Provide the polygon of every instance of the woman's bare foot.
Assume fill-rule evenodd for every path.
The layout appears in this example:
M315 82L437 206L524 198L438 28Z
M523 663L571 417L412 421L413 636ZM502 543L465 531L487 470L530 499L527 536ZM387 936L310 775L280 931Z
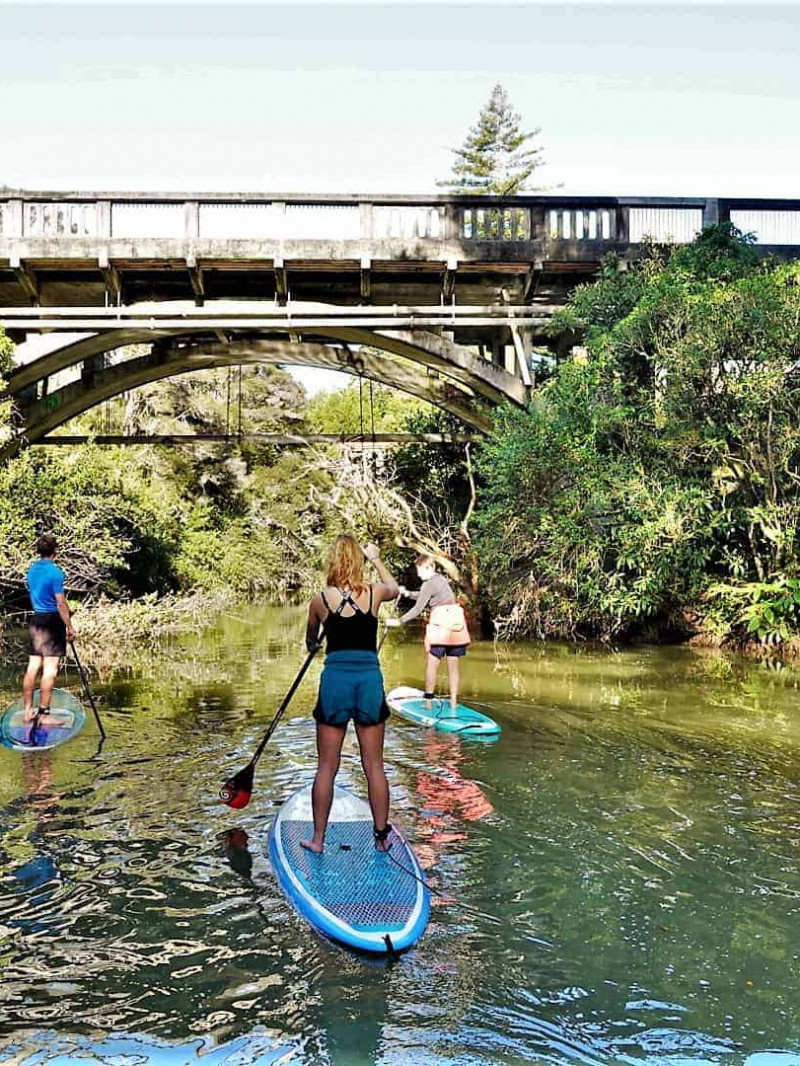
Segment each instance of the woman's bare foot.
M32 706L25 708L23 714L23 720L25 723L29 723L33 721L36 715L36 709Z
M301 847L314 853L319 854L323 852L324 848L324 842L319 842L312 838L312 840L306 841L301 841Z

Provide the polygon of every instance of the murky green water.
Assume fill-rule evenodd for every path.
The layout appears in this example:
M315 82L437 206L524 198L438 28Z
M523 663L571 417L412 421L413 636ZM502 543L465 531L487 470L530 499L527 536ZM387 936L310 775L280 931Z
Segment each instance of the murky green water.
M109 739L99 756L92 727L57 752L22 755L0 748L0 1062L7 1063L219 1064L656 1063L800 1063L800 713L797 675L675 649L616 652L476 645L465 663L465 695L489 705L504 729L496 744L434 734L392 718L387 759L396 818L409 833L434 887L471 909L438 902L424 940L395 967L366 962L318 939L287 905L264 856L269 820L280 801L313 774L313 677L305 686L261 765L254 802L238 814L219 805L216 792L230 770L242 766L302 658L298 612L247 609L252 626L227 616L201 636L188 636L126 676L99 682ZM383 653L388 685L421 681L421 649L392 636ZM353 739L342 762L342 783L363 787ZM6 670L3 702L11 701L14 674Z

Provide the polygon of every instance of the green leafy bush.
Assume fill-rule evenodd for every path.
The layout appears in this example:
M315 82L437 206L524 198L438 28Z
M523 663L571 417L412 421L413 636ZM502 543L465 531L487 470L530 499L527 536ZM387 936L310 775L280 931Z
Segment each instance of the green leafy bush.
M546 636L624 636L724 629L730 639L782 640L798 631L792 587L797 568L796 541L800 508L800 267L761 262L751 241L728 225L707 229L695 243L667 255L657 248L623 274L609 261L595 286L579 288L562 318L565 324L584 330L585 354L560 365L551 381L538 389L528 410L502 412L479 461L484 485L478 516L481 557L494 610L508 632Z

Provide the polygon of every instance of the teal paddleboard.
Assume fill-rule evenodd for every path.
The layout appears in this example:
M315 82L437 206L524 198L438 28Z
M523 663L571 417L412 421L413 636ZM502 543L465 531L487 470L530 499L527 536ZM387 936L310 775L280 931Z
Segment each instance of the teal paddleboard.
M22 699L11 704L0 720L0 740L6 747L19 751L52 749L75 737L83 728L87 717L79 700L66 690L53 689L49 714L37 717L32 721L26 721ZM41 693L37 690L34 695L34 708L38 709Z
M389 707L404 717L418 724L445 732L458 733L475 737L479 736L493 738L499 737L501 726L491 718L474 709L459 703L455 709L451 708L449 699L435 698L427 702L421 690L401 685L386 696Z

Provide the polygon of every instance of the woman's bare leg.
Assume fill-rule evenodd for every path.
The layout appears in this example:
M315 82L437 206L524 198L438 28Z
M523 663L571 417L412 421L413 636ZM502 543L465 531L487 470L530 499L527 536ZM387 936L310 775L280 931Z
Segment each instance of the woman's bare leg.
M309 850L319 853L323 851L325 834L333 798L334 781L339 768L341 749L346 733L346 726L335 726L317 723L317 734L318 766L312 790L312 803L314 826L314 833L311 841L302 841L301 845Z
M425 691L431 693L435 692L436 682L440 661L437 657L428 652L426 659L425 682ZM427 709L430 709L430 699L427 702Z
M389 810L389 790L383 763L383 749L385 730L385 724L363 725L356 723L355 726L361 753L361 761L367 780L369 801L375 827L381 830L387 826ZM386 842L376 842L376 847L386 851Z
M447 668L449 684L451 709L455 710L458 704L459 683L460 679L459 658L455 656L449 656L447 659Z

